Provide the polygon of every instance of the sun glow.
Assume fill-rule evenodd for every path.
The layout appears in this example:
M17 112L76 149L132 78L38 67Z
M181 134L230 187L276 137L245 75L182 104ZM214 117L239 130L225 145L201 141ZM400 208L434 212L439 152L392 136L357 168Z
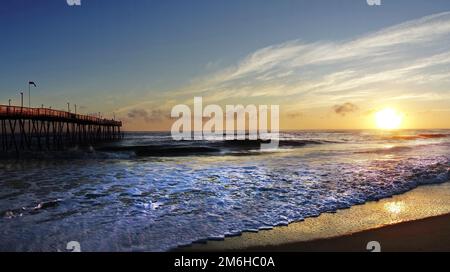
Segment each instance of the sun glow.
M393 109L389 108L387 108L377 112L375 115L375 119L377 128L382 129L398 129L400 126L402 122L403 117L402 114Z
M389 213L394 214L399 214L405 210L405 204L403 201L400 201L396 202L390 202L385 204L384 207Z

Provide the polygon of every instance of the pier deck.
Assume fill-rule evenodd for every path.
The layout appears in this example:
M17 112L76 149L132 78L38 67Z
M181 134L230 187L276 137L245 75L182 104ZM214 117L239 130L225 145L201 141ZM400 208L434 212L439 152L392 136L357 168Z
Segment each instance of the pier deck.
M122 122L108 119L45 108L32 108L0 105L0 123L1 149L6 152L12 150L18 152L21 150L60 150L70 146L94 144L102 141L119 140L124 136L121 132Z

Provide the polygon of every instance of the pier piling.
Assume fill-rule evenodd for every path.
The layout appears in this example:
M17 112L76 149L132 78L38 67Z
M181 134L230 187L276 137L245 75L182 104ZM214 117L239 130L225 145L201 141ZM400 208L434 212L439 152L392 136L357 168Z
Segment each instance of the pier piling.
M119 140L123 138L121 130L122 122L85 115L44 108L32 108L0 105L0 123L1 127L0 132L1 148L3 152L14 151L19 152L22 150L62 150L65 148L78 145L92 145L101 142Z

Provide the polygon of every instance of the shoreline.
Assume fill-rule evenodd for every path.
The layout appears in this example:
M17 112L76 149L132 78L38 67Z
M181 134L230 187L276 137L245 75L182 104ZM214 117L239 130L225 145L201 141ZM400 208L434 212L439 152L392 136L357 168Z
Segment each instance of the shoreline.
M382 227L331 238L319 239L310 241L289 243L273 246L251 247L245 251L258 252L276 251L284 252L368 252L367 245L370 241L375 241L379 243L381 251L394 252L450 252L450 212L448 214L399 223Z
M228 237L220 241L197 242L187 246L175 248L174 251L194 252L217 251L354 251L366 251L366 246L369 241L379 241L383 251L450 251L450 182L440 184L420 186L406 193L352 207L348 209L339 210L335 213L325 213L319 216L292 223L287 226L275 227L269 230L262 230L255 233L243 232L240 236Z

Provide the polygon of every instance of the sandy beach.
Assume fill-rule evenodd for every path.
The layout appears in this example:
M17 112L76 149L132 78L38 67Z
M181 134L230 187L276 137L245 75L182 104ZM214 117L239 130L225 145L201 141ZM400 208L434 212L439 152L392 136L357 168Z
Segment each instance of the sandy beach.
M382 251L450 251L450 183L419 187L409 192L389 198L356 206L330 214L323 214L315 218L309 218L305 220L269 230L260 231L256 233L244 233L240 236L227 238L223 241L209 241L205 243L197 243L190 246L176 249L182 251L295 251L299 252L342 251L368 251L366 247L368 242L375 241L380 243Z
M367 251L366 248L368 241L376 241L380 243L381 251L394 252L446 252L450 251L450 214L405 222L379 228L333 238L321 239L305 242L289 243L273 246L252 247L247 249L249 251L273 251L316 252L326 252L330 251L337 252L360 252Z

